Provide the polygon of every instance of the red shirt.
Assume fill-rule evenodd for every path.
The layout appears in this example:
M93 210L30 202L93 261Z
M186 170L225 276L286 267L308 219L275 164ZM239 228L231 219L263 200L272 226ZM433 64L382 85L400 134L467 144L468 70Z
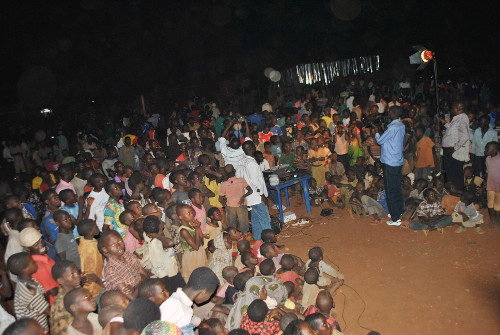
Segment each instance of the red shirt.
M282 283L289 281L291 281L296 287L297 285L296 279L300 277L299 276L295 271L287 271L280 274L277 273L274 275L280 279Z
M274 135L272 132L268 132L267 134L262 133L264 132L259 132L259 140L263 142L268 142L270 141L270 137Z
M276 334L281 331L279 324L279 322L275 321L269 321L255 322L249 319L248 315L249 314L245 313L242 318L240 328L247 331L251 334L261 334L272 335Z
M56 280L53 279L51 272L52 268L55 263L53 260L46 255L32 255L33 260L35 261L38 267L37 272L33 274L33 278L41 285L46 292L56 287L60 287ZM49 295L49 302L51 306L57 297L55 296Z

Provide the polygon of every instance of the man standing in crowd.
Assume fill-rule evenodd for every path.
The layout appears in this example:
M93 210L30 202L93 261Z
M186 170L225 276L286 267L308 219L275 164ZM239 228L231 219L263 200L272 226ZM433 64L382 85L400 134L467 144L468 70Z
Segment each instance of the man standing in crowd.
M405 126L399 119L402 113L402 108L398 106L393 106L389 111L389 117L391 121L386 130L381 136L378 132L375 136L376 141L381 145L381 161L384 165L383 168L384 180L388 209L392 219L386 223L389 225L399 226L401 222L400 218L404 210L404 203L401 184L403 160L403 145L405 133Z
M439 120L446 123L444 125L446 129L442 140L443 154L443 164L445 172L446 182L453 182L459 190L463 190L464 186L464 175L463 168L464 162L469 161L469 145L470 141L469 124L469 120L465 111L465 107L464 103L460 102L454 104L451 111L452 117L451 123L443 120Z
M260 169L258 164L254 157L256 146L252 141L245 141L242 146L246 156L244 157L242 165L243 169L237 170L237 177L245 179L247 183L252 189L252 193L246 197L247 206L251 208L252 234L255 240L261 240L261 232L265 229L271 229L269 212L267 207L263 200L263 196L267 198L268 194L263 174Z

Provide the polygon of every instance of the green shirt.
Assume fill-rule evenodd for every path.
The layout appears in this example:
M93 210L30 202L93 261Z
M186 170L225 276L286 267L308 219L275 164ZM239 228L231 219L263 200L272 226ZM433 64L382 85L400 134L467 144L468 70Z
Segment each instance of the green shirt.
M279 163L282 164L288 164L291 168L295 168L295 153L291 152L286 154L284 153L282 153L279 159Z

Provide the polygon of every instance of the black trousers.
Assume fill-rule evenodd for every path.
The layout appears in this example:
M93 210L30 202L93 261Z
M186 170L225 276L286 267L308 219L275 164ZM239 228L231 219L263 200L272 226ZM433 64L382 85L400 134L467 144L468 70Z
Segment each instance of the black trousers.
M453 182L456 186L458 190L463 191L464 187L464 175L463 168L464 162L457 160L452 157L453 152L452 148L443 148L443 163L445 174L445 178L446 182Z

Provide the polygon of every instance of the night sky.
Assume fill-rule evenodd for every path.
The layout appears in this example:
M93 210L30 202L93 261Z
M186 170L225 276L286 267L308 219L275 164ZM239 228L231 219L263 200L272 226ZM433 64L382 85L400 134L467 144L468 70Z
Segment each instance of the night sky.
M408 69L407 60L413 44L421 44L436 52L444 75L459 77L488 79L497 77L499 46L497 17L498 7L496 0L476 1L427 0L294 0L225 0L221 1L129 0L78 0L72 1L14 1L3 4L2 89L5 104L11 109L18 101L18 79L25 71L42 65L52 71L54 79L48 78L46 87L40 90L40 84L33 84L33 91L38 91L39 97L24 98L35 105L54 89L58 99L118 99L148 91L158 85L181 92L218 84L225 79L247 80L250 88L264 84L263 68L270 66L280 70L300 63L330 61L355 56L381 54L383 69L395 71L401 67Z

